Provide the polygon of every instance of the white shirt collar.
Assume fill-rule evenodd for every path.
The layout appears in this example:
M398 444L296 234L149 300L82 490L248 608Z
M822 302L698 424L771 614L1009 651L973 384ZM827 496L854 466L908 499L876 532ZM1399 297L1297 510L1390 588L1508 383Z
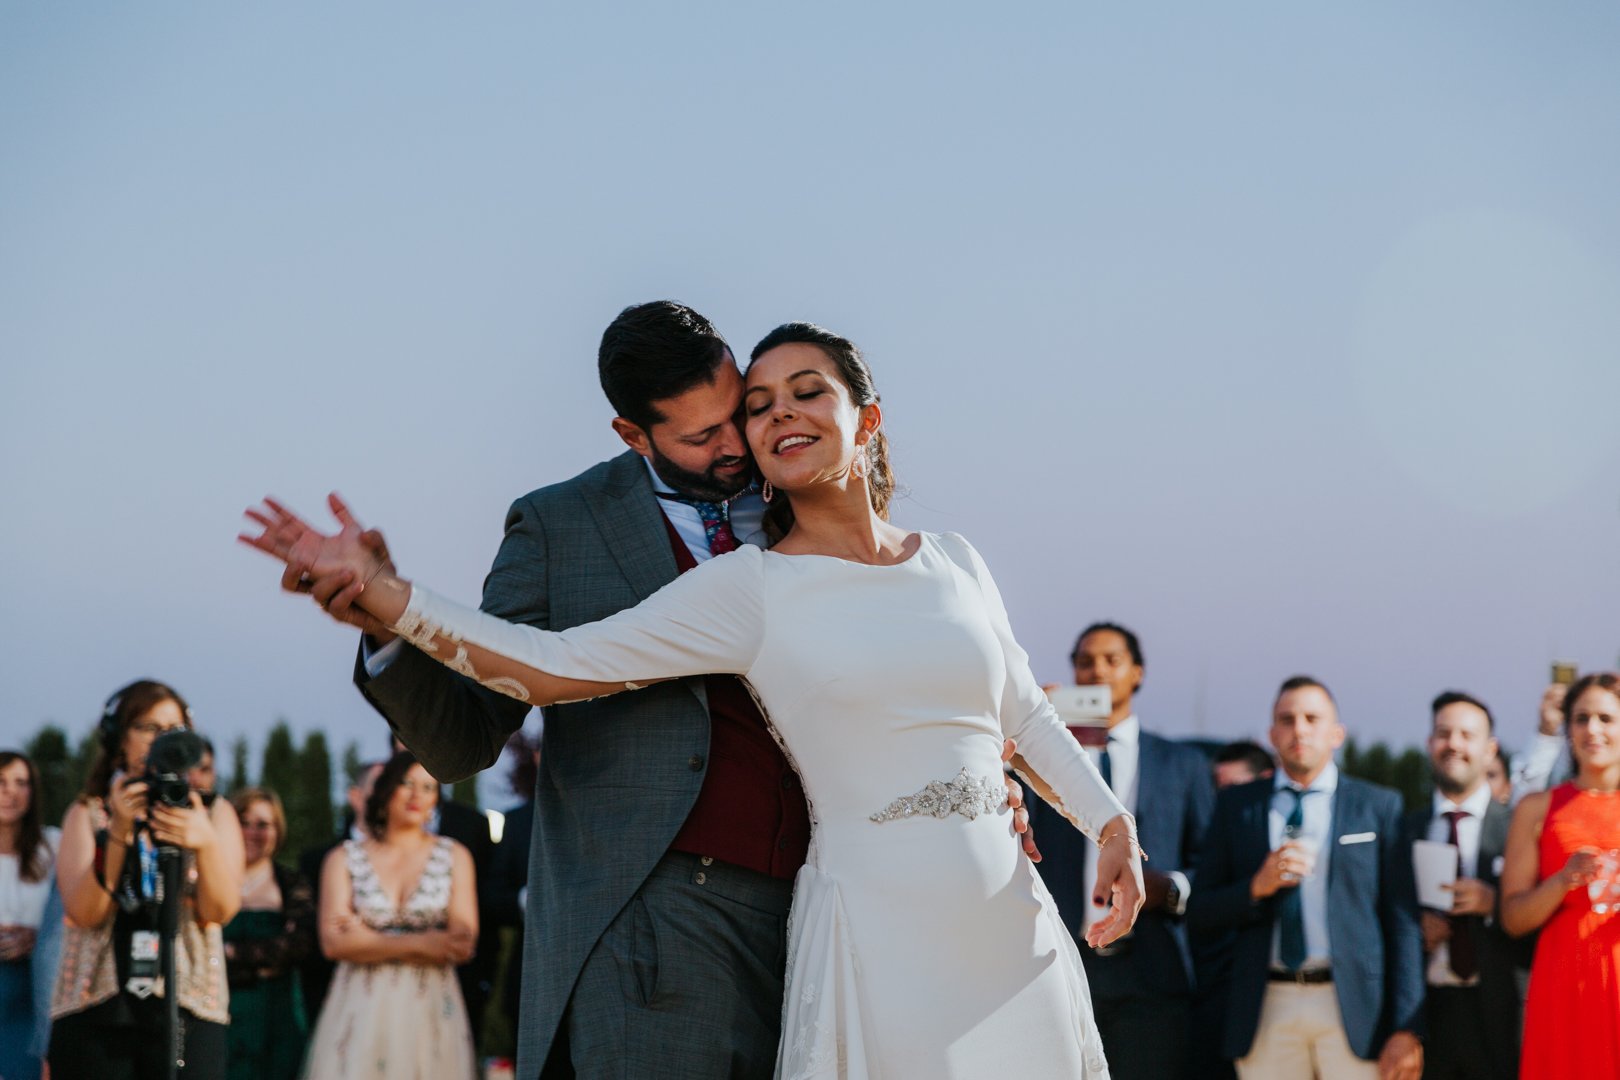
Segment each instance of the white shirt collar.
M1136 746L1139 742L1140 736L1140 723L1138 717L1133 713L1126 719L1108 731L1108 737L1110 741Z
M653 467L650 458L643 457L643 462L655 493L668 494L678 494L672 487L662 480Z
M1336 790L1339 774L1336 763L1330 761L1319 775L1305 790L1322 792L1331 794ZM1274 791L1298 786L1297 782L1290 777L1283 768L1278 768L1274 774Z
M1475 791L1460 803L1454 803L1437 790L1433 796L1433 815L1439 816L1449 811L1460 810L1470 814L1475 820L1482 820L1489 808L1491 797L1489 784L1481 782Z

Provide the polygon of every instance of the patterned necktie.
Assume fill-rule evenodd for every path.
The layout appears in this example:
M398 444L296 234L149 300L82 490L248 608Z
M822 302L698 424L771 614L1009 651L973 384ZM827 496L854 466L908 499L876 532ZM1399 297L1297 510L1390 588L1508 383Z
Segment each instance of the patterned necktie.
M1290 971L1299 971L1307 956L1302 897L1303 883L1283 888L1279 899L1280 931L1279 953L1282 966ZM1289 786L1280 790L1294 798L1293 808L1285 822L1285 839L1296 839L1303 830L1303 801L1305 796L1319 793L1312 789L1303 789Z
M1461 979L1472 979L1478 972L1477 950L1473 932L1473 924L1467 916L1450 915L1448 919L1450 934L1448 945L1449 963L1452 972ZM1458 849L1458 876L1461 876L1461 848L1459 840L1459 820L1472 816L1468 811L1453 810L1444 812L1448 825L1448 843Z
M674 493L658 492L658 498L681 502L693 507L699 514L705 530L709 550L712 555L719 555L736 550L737 544L730 522L730 500L718 502L702 500Z

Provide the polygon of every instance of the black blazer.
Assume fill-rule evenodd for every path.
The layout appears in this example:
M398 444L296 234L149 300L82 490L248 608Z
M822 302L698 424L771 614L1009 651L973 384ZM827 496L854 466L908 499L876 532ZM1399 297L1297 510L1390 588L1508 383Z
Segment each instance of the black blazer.
M1214 789L1207 758L1194 747L1142 731L1140 735L1136 813L1140 843L1150 857L1146 868L1165 871L1178 870L1195 882L1199 848L1214 808ZM1179 920L1162 911L1143 911L1125 947L1112 956L1099 957L1081 943L1093 995L1101 998L1149 995L1185 995L1191 993L1192 979L1186 936ZM1086 848L1092 843L1054 809L1032 793L1025 799L1043 858L1037 866L1067 928L1077 941L1088 890L1084 875Z
M1422 1010L1425 991L1421 935L1410 854L1398 792L1340 774L1333 801L1328 858L1328 918L1333 980L1349 1046L1362 1059L1374 1060L1390 1034L1398 1030L1423 1033ZM1269 778L1220 791L1187 916L1194 934L1236 931L1222 1042L1223 1053L1231 1060L1246 1056L1252 1047L1268 982L1277 905L1275 896L1256 903L1250 896L1250 881L1270 851L1269 812L1275 783Z
M1484 1031L1460 1033L1462 1038L1483 1038L1490 1046L1492 1060L1508 1063L1507 1075L1513 1075L1519 1058L1522 1005L1519 995L1516 968L1528 968L1533 953L1534 939L1512 939L1502 929L1498 919L1500 908L1499 864L1504 857L1512 811L1492 800L1482 821L1476 878L1498 890L1497 916L1467 916L1473 924L1478 958L1480 1002L1487 1023ZM1428 837L1433 815L1429 809L1408 814L1405 824L1408 844ZM1446 1034L1435 1030L1430 1035L1436 1039Z

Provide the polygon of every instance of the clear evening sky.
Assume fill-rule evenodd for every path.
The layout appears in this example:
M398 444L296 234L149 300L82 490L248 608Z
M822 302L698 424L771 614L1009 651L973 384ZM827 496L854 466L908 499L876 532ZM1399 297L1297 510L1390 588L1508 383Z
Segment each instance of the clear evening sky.
M313 514L332 487L389 536L404 572L474 600L511 498L620 451L593 368L600 330L627 303L672 296L709 313L740 353L781 320L821 321L864 346L883 392L909 527L964 532L989 559L1039 677L1060 680L1075 630L1105 616L1137 628L1148 652L1143 722L1168 734L1260 735L1277 681L1306 670L1334 687L1353 733L1414 743L1438 689L1467 687L1495 706L1508 745L1522 744L1553 657L1613 668L1620 643L1620 9L1588 4L1175 5L863 3L688 4L0 5L0 576L5 624L0 743L17 743L47 719L86 731L112 688L147 673L179 686L212 735L260 734L276 717L381 751L382 726L349 685L354 635L277 589L274 565L233 542L242 506L270 492Z

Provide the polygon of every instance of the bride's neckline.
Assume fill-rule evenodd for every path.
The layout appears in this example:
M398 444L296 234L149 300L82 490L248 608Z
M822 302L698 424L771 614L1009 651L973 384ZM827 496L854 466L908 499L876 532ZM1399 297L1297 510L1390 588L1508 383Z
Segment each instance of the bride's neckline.
M798 553L786 553L767 548L762 550L767 554L771 554L786 559L811 558L831 560L848 566L875 569L888 569L906 566L916 561L925 547L927 534L917 531L908 534L905 543L910 545L915 537L915 545L911 553L901 560L891 563L872 563L849 559L840 556L810 552Z

